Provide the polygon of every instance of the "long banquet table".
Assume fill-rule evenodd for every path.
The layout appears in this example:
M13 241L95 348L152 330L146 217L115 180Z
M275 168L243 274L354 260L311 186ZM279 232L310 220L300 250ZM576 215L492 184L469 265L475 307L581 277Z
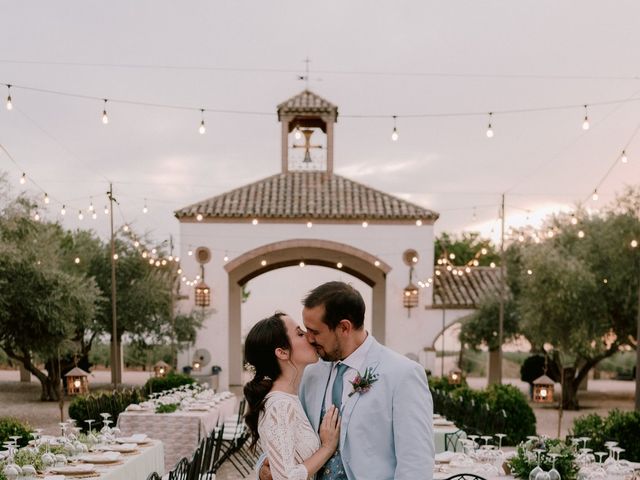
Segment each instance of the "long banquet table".
M165 458L164 465L165 471L169 471L182 457L190 458L202 439L209 435L215 428L218 423L222 423L228 416L234 413L236 404L236 397L232 396L219 403L216 407L212 407L207 411L177 411L173 413L158 414L147 411L127 411L120 414L118 418L118 425L124 437L138 433L143 433L152 438L161 440L164 444Z

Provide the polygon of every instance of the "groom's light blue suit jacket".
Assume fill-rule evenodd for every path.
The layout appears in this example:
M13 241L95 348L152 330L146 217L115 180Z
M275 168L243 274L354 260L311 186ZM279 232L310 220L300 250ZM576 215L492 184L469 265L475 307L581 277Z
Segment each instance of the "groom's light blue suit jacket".
M339 446L342 460L349 480L407 480L432 479L435 453L433 434L433 404L424 369L418 364L380 344L374 339L360 372L364 373L365 367L374 368L379 377L368 392L352 394L342 405L341 437ZM329 380L332 362L319 361L305 369L300 388L299 397L307 415L314 428L318 431L323 400Z

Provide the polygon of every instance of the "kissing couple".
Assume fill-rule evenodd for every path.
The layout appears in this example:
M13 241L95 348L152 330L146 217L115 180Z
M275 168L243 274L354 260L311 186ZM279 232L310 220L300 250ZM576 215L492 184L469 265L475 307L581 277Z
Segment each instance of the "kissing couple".
M378 343L364 328L365 303L359 292L344 282L328 282L312 290L303 301L303 327L286 314L277 313L258 322L249 332L245 341L245 359L255 370L255 377L244 386L244 393L248 406L245 421L252 435L251 448L259 442L263 452L257 466L259 480L292 480L403 480L432 479L435 453L432 427L433 405L425 371L420 365Z

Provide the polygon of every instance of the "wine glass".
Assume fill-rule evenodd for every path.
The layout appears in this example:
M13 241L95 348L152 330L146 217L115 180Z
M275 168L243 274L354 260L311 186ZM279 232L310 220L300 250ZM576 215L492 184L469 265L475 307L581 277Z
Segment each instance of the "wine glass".
M549 480L561 480L561 476L559 472L555 467L556 459L561 456L560 454L556 453L549 453L548 456L551 457L552 461L552 469L548 472L549 476Z
M537 480L537 475L544 470L540 467L540 454L544 452L544 450L542 449L535 449L532 451L536 453L537 461L537 466L533 468L529 474L529 480Z
M604 462L605 468L612 464L613 463L615 463L614 454L613 456L612 448L617 446L619 442L613 441L608 441L604 443L604 445L608 451L608 456Z
M485 441L485 446L489 446L488 445L489 440L492 440L493 437L492 436L488 436L484 435L486 436L481 436L480 438Z
M502 445L503 437L504 439L507 435L503 433L496 433L495 436L496 437L498 438L498 450L500 450L502 449Z
M22 474L25 478L25 480L35 480L37 475L37 471L33 465L27 464L22 467Z
M535 480L550 480L550 474L547 472L541 469L540 472L538 472L535 478Z
M46 451L42 456L41 458L42 462L45 467L50 467L54 465L55 463L55 457L50 451L50 443L51 442L47 441L45 443Z
M468 435L468 438L473 441L473 446L474 450L476 449L477 445L476 440L480 437L477 435Z

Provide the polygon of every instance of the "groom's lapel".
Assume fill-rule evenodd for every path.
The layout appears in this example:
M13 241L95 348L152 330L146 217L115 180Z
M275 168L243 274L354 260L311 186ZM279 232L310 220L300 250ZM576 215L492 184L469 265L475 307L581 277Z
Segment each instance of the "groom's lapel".
M352 395L347 397L342 409L342 421L340 445L344 445L350 420L354 409L358 401L363 394L359 393L355 393ZM374 343L371 346L364 363L362 369L359 373L364 373L366 368L377 369L380 362L380 354L382 350L381 346L374 339ZM371 388L376 388L375 383ZM369 394L368 392L363 395Z
M332 363L320 360L321 363L318 367L318 376L312 384L314 390L310 396L309 394L309 413L310 419L316 433L319 429L322 406L331 371Z

